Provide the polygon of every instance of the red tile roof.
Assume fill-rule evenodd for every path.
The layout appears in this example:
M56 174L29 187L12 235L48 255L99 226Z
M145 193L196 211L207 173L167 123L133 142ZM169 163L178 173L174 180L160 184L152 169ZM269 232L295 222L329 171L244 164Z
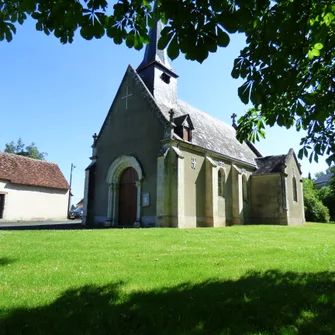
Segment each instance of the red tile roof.
M14 184L28 185L67 190L69 187L68 183L64 177L57 164L34 159L18 155L0 152L0 180L7 180Z

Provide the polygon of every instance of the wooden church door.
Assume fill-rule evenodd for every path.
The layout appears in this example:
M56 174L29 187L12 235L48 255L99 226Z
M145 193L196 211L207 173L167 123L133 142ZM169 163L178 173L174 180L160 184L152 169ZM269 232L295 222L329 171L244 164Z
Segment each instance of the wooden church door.
M137 192L136 181L138 181L138 177L137 173L135 169L130 167L130 168L125 169L121 176L119 186L119 225L131 226L135 223L136 219L137 207Z

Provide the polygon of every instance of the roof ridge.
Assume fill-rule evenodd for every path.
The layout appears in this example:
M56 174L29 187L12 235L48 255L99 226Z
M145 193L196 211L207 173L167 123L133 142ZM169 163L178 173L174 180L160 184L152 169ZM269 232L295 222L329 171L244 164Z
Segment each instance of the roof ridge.
M0 152L0 179L9 181L9 183L30 186L43 187L64 190L69 190L69 185L57 164L15 154Z
M9 153L0 151L0 154L3 154L11 156L19 157L19 159L25 159L30 160L28 159L44 163L57 165L57 163L39 159L26 156L21 155L19 154L13 153Z
M254 159L257 160L273 157L285 157L288 155L286 154L279 154L277 155L266 155L268 156L258 157Z

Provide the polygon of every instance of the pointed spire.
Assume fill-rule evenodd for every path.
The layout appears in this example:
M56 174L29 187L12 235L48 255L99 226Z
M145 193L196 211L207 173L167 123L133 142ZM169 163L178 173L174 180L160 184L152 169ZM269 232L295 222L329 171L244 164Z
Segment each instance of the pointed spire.
M159 20L150 30L149 35L150 39L150 43L146 45L145 53L143 60L137 69L138 72L143 68L155 62L156 62L163 66L168 70L173 71L168 61L166 49L162 50L158 49L158 42L161 36L161 32L163 28L163 24Z

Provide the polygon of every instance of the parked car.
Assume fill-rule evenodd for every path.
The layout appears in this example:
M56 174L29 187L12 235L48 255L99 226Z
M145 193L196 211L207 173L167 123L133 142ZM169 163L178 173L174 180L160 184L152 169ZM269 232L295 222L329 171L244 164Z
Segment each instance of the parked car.
M75 209L70 211L68 215L68 218L71 219L81 219L83 215L83 208L78 208L80 209Z

